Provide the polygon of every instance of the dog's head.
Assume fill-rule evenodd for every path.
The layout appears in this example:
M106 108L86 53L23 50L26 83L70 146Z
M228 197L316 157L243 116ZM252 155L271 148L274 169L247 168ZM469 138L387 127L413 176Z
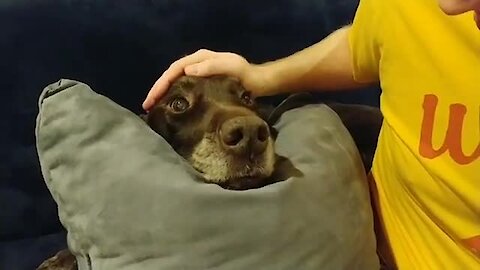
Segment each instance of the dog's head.
M275 158L273 141L269 127L260 114L259 109L250 93L235 79L223 76L215 76L207 78L184 76L174 82L166 94L144 118L150 127L168 141L177 152L191 163L193 167L201 173L206 181L228 186L244 185L240 182L249 182L254 185L254 181L260 181L269 177L273 173Z

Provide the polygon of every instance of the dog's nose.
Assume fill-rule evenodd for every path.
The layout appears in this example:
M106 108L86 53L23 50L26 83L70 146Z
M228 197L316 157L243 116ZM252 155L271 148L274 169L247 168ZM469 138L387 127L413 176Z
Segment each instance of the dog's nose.
M261 118L254 116L243 116L241 117L236 117L228 120L223 123L220 129L220 140L225 150L237 155L242 155L251 158L264 152L268 143L268 139L270 135L268 126Z

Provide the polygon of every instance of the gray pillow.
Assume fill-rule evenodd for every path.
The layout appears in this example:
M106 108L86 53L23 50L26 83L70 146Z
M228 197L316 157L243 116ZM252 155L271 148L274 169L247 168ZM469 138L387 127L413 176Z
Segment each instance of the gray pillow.
M40 98L36 132L38 153L45 182L58 205L60 220L67 230L69 247L77 256L80 269L150 270L233 269L291 270L314 269L379 269L367 183L359 154L352 139L336 114L325 105L311 105L285 112L274 127L280 132L276 141L277 153L288 158L303 174L262 188L244 191L225 190L216 185L203 183L194 169L136 115L93 91L85 84L69 80L61 80L45 88Z

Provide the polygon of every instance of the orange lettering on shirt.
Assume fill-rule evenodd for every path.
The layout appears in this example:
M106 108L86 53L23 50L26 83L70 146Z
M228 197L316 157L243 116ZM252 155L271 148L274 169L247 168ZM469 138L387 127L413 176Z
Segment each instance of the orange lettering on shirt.
M467 112L466 106L462 104L454 104L450 105L448 126L443 144L440 148L434 149L432 140L434 127L436 109L438 104L438 97L434 95L425 95L423 106L424 111L419 148L419 153L424 157L430 159L434 159L449 150L449 154L452 159L459 164L463 165L471 163L480 157L480 142L473 153L471 155L467 155L463 152L462 145L462 132L464 119Z
M464 239L463 242L467 247L467 248L480 258L480 235L479 235L466 239Z

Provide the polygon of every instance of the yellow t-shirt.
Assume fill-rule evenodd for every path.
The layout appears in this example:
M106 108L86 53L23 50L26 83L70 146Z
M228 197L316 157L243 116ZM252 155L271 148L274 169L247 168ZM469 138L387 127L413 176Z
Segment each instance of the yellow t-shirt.
M447 16L439 8L436 0L361 0L349 36L355 79L360 82L372 82L380 79L382 89L381 100L381 109L385 117L372 170L376 185L378 198L377 205L394 258L399 269L453 269L480 269L480 32L475 25L472 12L457 16Z

